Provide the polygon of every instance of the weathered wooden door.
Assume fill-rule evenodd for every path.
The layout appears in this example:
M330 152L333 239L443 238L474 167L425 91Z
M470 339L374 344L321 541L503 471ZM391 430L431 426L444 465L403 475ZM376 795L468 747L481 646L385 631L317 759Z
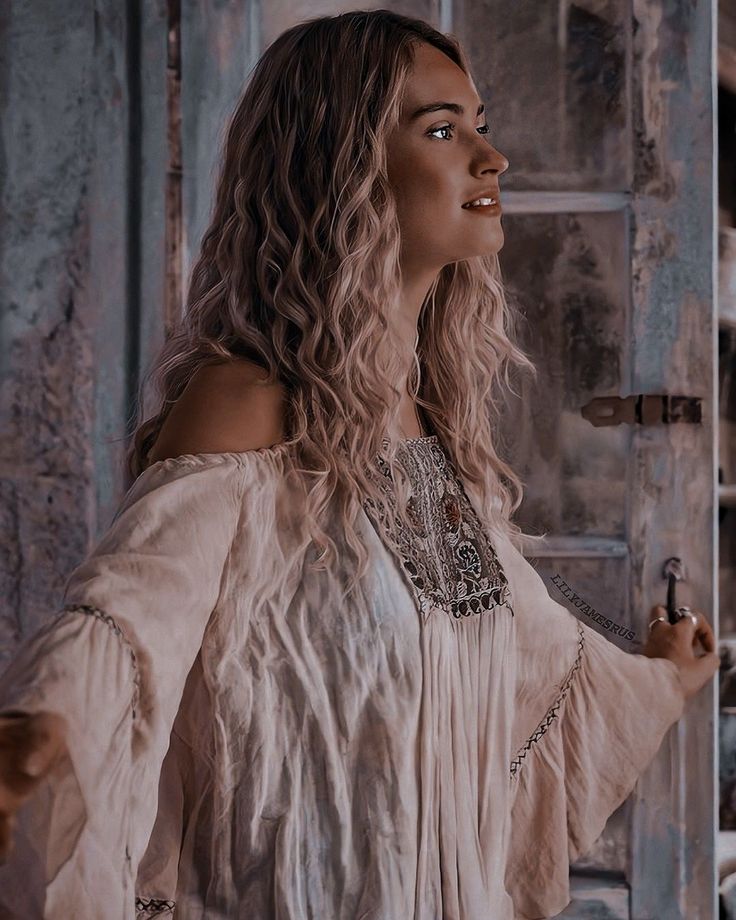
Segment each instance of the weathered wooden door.
M538 385L526 378L508 407L507 455L526 483L526 497L518 516L525 527L549 534L547 548L533 554L552 596L624 649L636 652L636 642L616 635L570 601L573 591L591 608L645 640L651 605L667 597L661 567L668 556L682 557L688 580L678 586L678 601L702 610L716 624L714 312L715 232L713 6L708 2L597 0L554 3L468 2L454 13L452 27L469 50L488 113L492 141L511 161L501 181L505 243L500 257L510 296L524 313L518 336L539 367ZM717 684L715 680L686 705L685 716L671 731L631 797L612 817L592 853L578 863L574 887L578 894L563 916L630 918L634 920L712 920L716 915L715 839L717 824L714 726ZM667 394L700 399L700 422L594 425L580 412L594 397Z

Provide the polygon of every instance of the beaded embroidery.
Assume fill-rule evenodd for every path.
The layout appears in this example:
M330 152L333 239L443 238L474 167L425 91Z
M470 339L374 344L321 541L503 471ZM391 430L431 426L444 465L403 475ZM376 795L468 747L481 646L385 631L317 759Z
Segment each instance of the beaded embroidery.
M173 912L175 905L175 900L136 897L135 902L136 916L136 920L142 920L147 917L156 916L169 912Z
M411 482L411 493L406 510L414 526L410 530L398 519L390 524L374 502L366 498L364 507L378 531L388 532L399 549L401 565L413 588L424 619L435 609L443 609L457 619L490 611L505 605L513 617L507 579L493 547L466 494L461 481L455 474L436 435L404 440L401 445L402 461ZM389 464L379 455L377 459L379 488L392 500L395 496Z
M532 743L537 743L550 727L558 715L563 702L571 689L575 673L580 669L584 647L584 632L581 624L577 621L578 639L578 645L576 658L566 678L561 687L557 697L533 733L521 747L510 763L510 774L512 778L516 777L524 759L531 748Z

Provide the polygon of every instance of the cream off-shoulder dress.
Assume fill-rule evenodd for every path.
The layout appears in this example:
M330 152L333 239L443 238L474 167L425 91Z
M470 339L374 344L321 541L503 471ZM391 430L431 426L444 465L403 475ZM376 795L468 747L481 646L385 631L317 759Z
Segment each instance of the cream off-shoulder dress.
M478 493L462 484L436 434L401 441L400 460L410 474L414 528L389 534L373 504L365 501L358 521L372 560L360 590L345 599L345 573L311 570L289 445L251 451L185 455L153 463L135 480L104 537L68 578L59 613L24 644L0 679L0 710L56 711L69 719L69 752L20 811L13 853L0 869L0 917L94 920L170 917L191 920L521 920L554 916L569 903L569 862L589 849L683 712L685 697L676 664L624 651L551 599L539 574L500 530L482 519ZM388 464L377 455L384 488L394 486Z

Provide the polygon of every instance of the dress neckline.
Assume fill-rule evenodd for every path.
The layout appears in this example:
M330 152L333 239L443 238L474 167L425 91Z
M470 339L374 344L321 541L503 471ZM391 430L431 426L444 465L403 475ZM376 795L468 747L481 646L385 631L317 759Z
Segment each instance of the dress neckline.
M402 446L421 445L430 445L438 443L438 434L410 437L402 437L397 439L397 443ZM382 441L384 447L390 443L388 437L384 437Z
M163 469L183 465L202 465L210 463L230 462L235 461L241 463L261 458L262 459L276 460L291 452L294 444L287 441L282 441L270 447L256 448L245 451L226 451L187 453L150 462L142 472L147 472L154 469ZM428 445L439 443L437 434L397 439L400 445ZM388 445L389 439L384 437L383 443Z

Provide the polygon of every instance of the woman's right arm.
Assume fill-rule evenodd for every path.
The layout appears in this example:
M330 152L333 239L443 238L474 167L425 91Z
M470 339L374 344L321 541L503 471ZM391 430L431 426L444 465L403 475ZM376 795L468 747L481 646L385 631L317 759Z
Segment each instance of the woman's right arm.
M260 389L250 395L240 387L240 415L231 404L239 389L193 387L179 417L193 422L178 440L168 431L170 455L146 469L131 487L106 534L66 582L61 611L21 647L0 679L0 814L0 833L8 837L6 864L0 867L0 916L133 918L135 877L156 816L159 774L189 670L199 650L210 614L216 607L241 510L249 505L249 490L258 489L256 457L239 452L266 445L258 426L223 446L225 421L210 453L191 434L203 412L216 427L220 418L248 418L242 402L263 399ZM23 773L33 750L41 756L43 772L34 778Z
M152 466L136 480L108 532L67 581L61 611L23 645L0 678L0 717L7 713L48 714L65 719L64 746L34 791L17 774L17 761L35 745L23 734L39 723L4 724L5 770L11 774L8 808L17 801L11 783L19 784L25 821L18 829L17 847L0 870L0 916L89 917L132 918L135 876L156 816L158 778L187 675L199 650L209 617L217 604L222 579L244 498L245 473L235 454L181 457ZM29 750L14 751L12 736Z
M21 806L27 801L57 762L65 750L66 720L61 716L47 712L35 714L7 711L0 716L0 863L5 861L12 848L12 837L16 823L16 815Z

